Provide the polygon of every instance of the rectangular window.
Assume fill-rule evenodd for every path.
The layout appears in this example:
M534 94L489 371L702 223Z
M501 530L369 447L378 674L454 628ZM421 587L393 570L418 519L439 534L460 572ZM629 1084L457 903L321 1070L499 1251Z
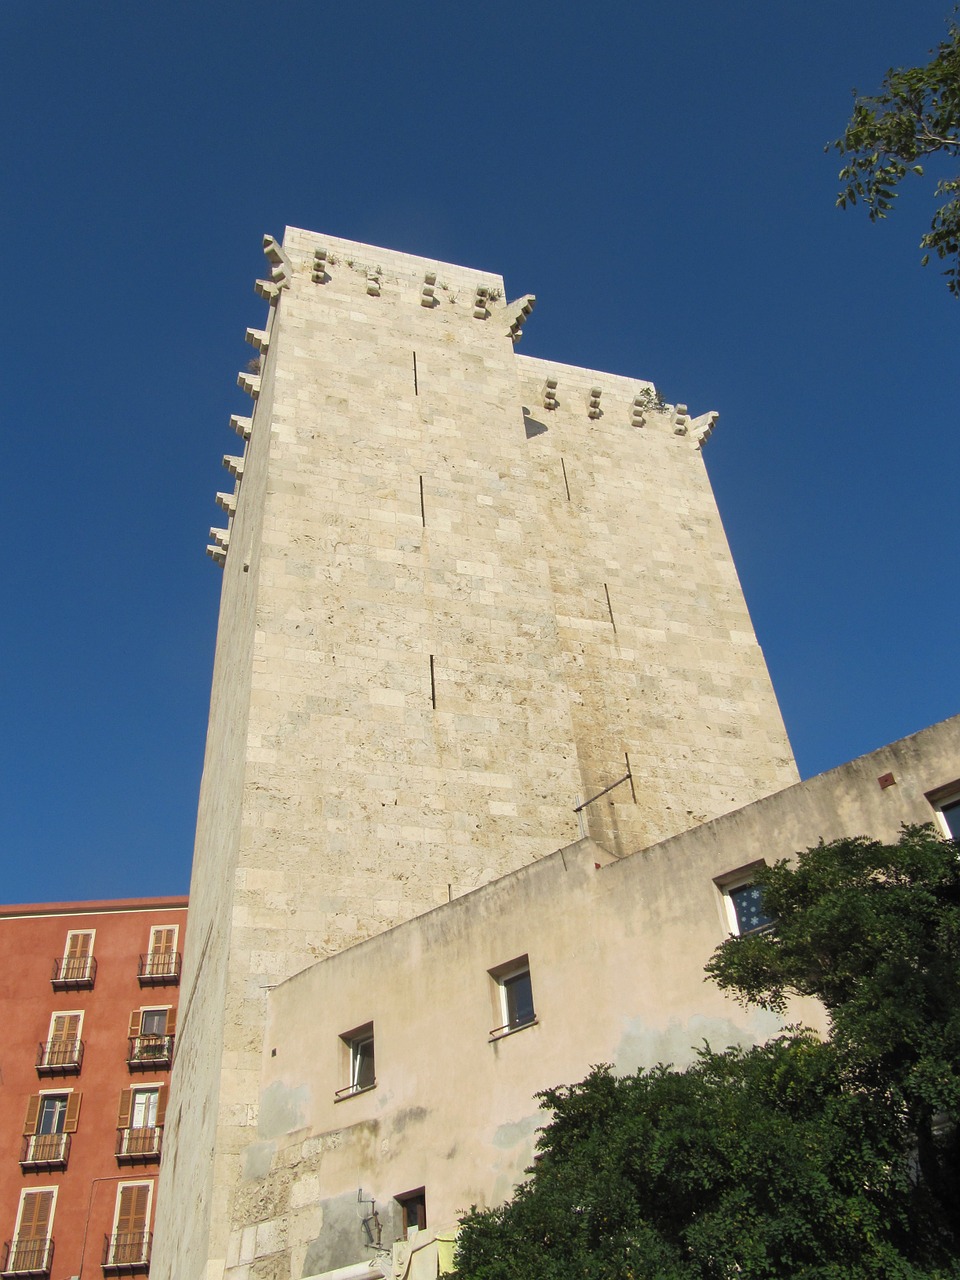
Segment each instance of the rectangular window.
M764 910L763 893L761 887L753 883L748 883L728 890L733 910L737 933L744 934L764 928L774 923L773 918Z
M166 1086L161 1083L124 1089L121 1094L117 1125L118 1131L116 1154L119 1161L151 1160L159 1157L166 1106Z
M68 931L63 956L54 963L52 982L55 989L65 989L71 987L89 987L93 985L96 971L96 963L93 956L93 948L95 931Z
M147 953L140 958L139 978L141 985L162 985L170 983L177 984L180 972L180 956L177 950L178 926L155 926L151 928L149 948Z
M425 1189L422 1187L415 1190L395 1196L396 1201L400 1208L401 1218L401 1238L409 1239L418 1232L426 1228Z
M955 782L925 794L933 809L939 826L943 834L949 839L960 840L960 782Z
M6 1274L24 1273L38 1275L49 1275L53 1251L52 1228L56 1194L55 1188L22 1191L15 1236L11 1243L5 1269Z
M144 1066L169 1066L172 1060L176 1014L172 1007L136 1009L131 1015L128 1034L129 1038L128 1064Z
M768 928L775 923L775 918L765 910L762 889L755 881L756 870L766 864L761 860L716 878L714 882L722 895L724 911L728 931L733 935L744 935Z
M348 1083L336 1092L336 1098L344 1097L373 1088L376 1084L374 1030L372 1022L340 1036L345 1051Z
M36 1067L39 1074L66 1074L79 1072L82 1061L83 1046L80 1038L83 1018L83 1011L55 1012L51 1017L47 1041L41 1045Z
M103 1264L106 1269L145 1268L149 1261L150 1251L150 1235L148 1231L152 1182L119 1184L113 1231L107 1242Z
M65 1167L69 1156L71 1135L77 1131L81 1097L80 1092L42 1093L29 1099L24 1124L24 1139L21 1150L20 1164L24 1168Z
M531 977L528 956L522 956L489 972L496 986L501 1024L490 1033L495 1038L537 1022L533 998Z

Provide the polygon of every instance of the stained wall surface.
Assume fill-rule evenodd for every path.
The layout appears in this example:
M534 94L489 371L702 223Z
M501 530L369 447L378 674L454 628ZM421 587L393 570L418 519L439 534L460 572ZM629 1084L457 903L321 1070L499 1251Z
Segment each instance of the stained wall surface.
M269 995L257 1141L248 1151L226 1273L233 1279L319 1275L352 1264L368 1263L392 1275L390 1249L402 1234L397 1196L423 1187L427 1238L449 1229L470 1204L493 1205L507 1197L532 1162L535 1132L544 1119L534 1096L538 1090L583 1079L592 1064L607 1062L623 1073L665 1062L684 1067L706 1039L715 1049L764 1040L781 1025L770 1015L745 1010L704 980L703 967L732 928L723 885L758 861L771 862L827 839L863 834L895 842L902 822L931 822L936 815L927 794L960 787L960 716L618 861L587 839L299 973ZM502 1022L496 974L521 956L529 967L536 1020L503 1037L490 1032ZM349 1079L339 1034L369 1023L374 1030L376 1087L344 1094ZM823 1029L823 1013L813 1001L797 1001L786 1018ZM360 1219L376 1210L382 1250L374 1249Z
M193 918L165 1179L171 1205L184 1198L177 1224L158 1228L155 1276L221 1276L246 1149L257 1133L259 1060L267 989L316 961L532 862L588 832L613 853L628 853L796 781L792 756L719 521L699 450L712 422L658 406L650 383L516 357L512 341L529 308L507 302L498 276L289 228L262 294L270 299L266 328L251 335L262 354L262 370L245 381L255 400L233 495L223 495L231 517L214 548L225 574L191 897ZM577 805L617 783L578 818Z

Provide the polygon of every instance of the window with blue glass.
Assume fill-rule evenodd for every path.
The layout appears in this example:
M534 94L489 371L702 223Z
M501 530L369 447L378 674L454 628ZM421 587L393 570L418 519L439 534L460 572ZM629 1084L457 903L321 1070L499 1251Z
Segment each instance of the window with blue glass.
M944 825L951 838L955 840L960 840L960 796L956 796L942 802L939 807L939 812Z
M732 908L738 934L746 934L769 926L774 923L774 919L764 908L763 890L759 885L749 882L738 886L729 888L727 892Z

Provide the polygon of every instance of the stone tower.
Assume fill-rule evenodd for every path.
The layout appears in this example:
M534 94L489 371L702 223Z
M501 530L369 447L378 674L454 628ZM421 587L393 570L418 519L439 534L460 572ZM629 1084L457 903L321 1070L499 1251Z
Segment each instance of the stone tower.
M254 401L252 416L233 418L243 451L224 460L236 487L217 498L229 517L208 548L224 576L190 904L191 920L153 1270L158 1280L223 1277L236 1188L253 1169L265 990L322 958L589 834L616 855L632 852L795 782L795 766L699 452L716 416L662 405L651 383L519 356L513 350L534 298L507 303L499 276L289 228L282 245L265 238L271 278L256 285L269 310L263 329L247 330L261 367L239 379Z

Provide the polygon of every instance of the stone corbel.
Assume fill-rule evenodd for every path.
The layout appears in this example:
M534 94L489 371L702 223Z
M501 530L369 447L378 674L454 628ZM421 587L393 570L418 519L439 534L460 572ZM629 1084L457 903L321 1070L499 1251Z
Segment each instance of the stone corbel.
M244 467L244 458L239 456L231 455L223 455L222 464L232 476L238 480L242 478Z
M251 328L247 328L245 334L245 340L263 354L267 352L269 345L269 334L264 330Z
M255 400L259 397L261 382L261 375L244 372L239 372L237 382L238 386Z
M439 304L435 294L436 283L437 277L435 272L430 271L425 274L420 296L420 305L427 308L432 308Z
M528 294L506 305L503 309L507 323L506 333L514 343L518 342L523 332L523 325L532 312L536 302L536 295Z
M686 404L677 404L675 408L673 427L674 434L679 435L687 435L690 420Z
M245 440L249 440L252 432L252 418L234 414L230 418L230 427Z
M290 261L283 249L274 237L268 234L263 237L263 251L271 265L271 280L280 287L288 287L293 271Z
M255 282L254 288L257 295L271 305L275 305L280 295L280 285L268 280L257 279Z
M719 417L718 411L708 411L689 422L689 430L698 447L702 447L713 432Z
M602 391L600 387L592 387L589 392L588 411L588 417L592 420L598 420L602 415L602 411L600 407L600 402Z
M558 382L556 378L546 378L542 395L542 403L545 410L556 410L558 407L557 390Z
M311 274L311 277L314 283L323 284L329 279L327 272L328 258L327 249L319 248L314 251Z
M221 547L215 544L208 544L206 547L206 553L216 564L222 568L225 564L226 554L225 550Z
M228 516L232 518L236 512L238 497L238 490L236 489L231 493L217 492L215 496L215 502Z

